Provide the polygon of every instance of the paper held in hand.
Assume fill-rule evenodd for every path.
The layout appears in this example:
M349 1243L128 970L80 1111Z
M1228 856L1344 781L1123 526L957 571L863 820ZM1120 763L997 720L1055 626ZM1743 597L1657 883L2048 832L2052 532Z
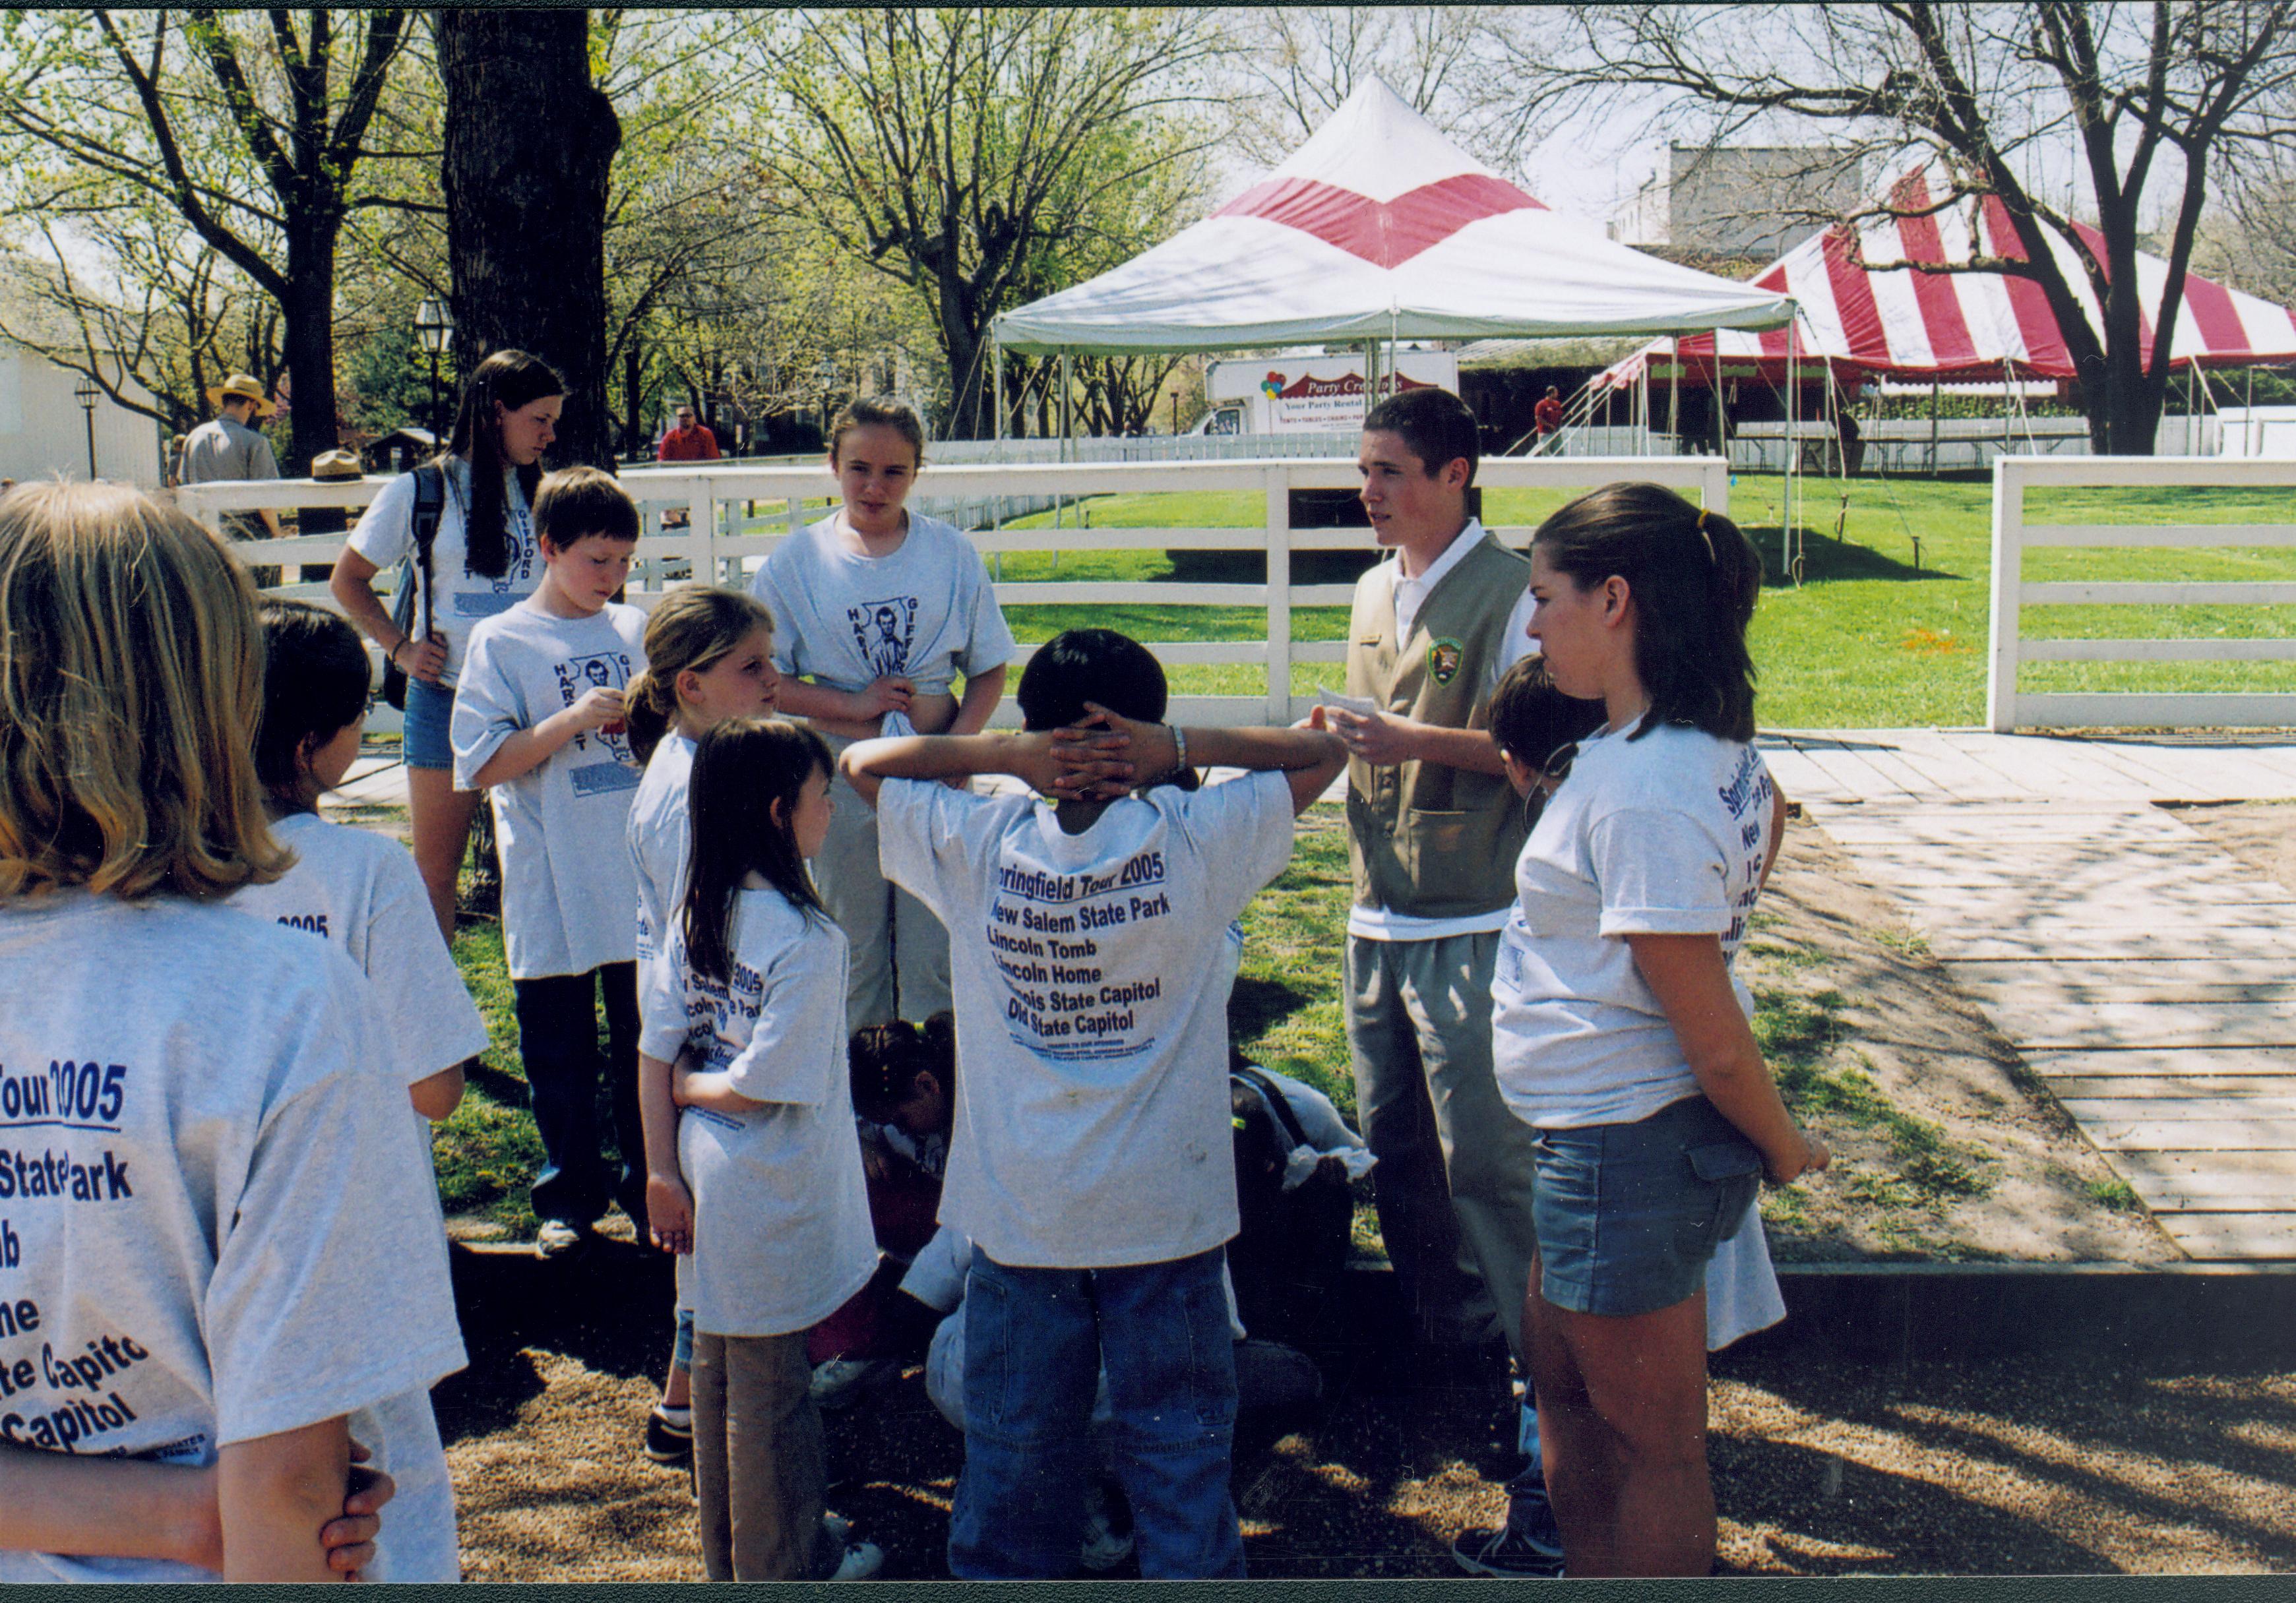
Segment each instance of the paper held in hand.
M1343 710L1363 716L1370 716L1379 712L1379 706L1374 699L1337 692L1319 683L1316 688L1316 704L1321 707Z

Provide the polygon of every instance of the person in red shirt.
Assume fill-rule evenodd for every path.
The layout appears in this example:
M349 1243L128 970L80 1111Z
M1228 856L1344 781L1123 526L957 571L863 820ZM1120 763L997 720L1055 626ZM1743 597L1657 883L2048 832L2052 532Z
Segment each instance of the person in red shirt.
M1563 410L1557 387L1550 385L1534 407L1534 420L1538 435L1542 440L1558 432L1562 426Z
M674 427L664 434L658 448L657 460L663 462L718 460L721 454L715 436L709 427L696 421L693 407L680 405L676 410Z

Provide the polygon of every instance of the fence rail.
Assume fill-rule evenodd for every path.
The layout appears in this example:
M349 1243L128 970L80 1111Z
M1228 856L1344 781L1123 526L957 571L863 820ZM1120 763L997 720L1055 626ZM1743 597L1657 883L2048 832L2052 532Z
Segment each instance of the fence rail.
M1294 640L1293 609L1348 604L1352 585L1294 584L1291 560L1295 552L1367 550L1365 529L1292 529L1290 519L1292 490L1355 488L1359 479L1354 462L1339 458L1265 458L1220 461L947 464L931 467L919 488L938 501L1074 501L1099 495L1226 491L1258 495L1262 519L1253 528L982 528L967 531L984 558L1026 552L1186 550L1263 552L1267 566L1262 584L1196 583L1171 580L996 583L999 604L1224 606L1266 609L1265 640L1147 642L1166 662L1259 668L1261 694L1175 696L1174 716L1208 724L1285 724L1304 715L1310 699L1292 695L1292 666L1342 662L1345 642ZM693 462L626 473L625 481L652 511L627 595L648 609L668 589L687 581L742 585L791 528L818 516L836 493L836 481L821 468ZM1575 457L1561 459L1486 458L1477 478L1485 487L1583 488L1628 478L1663 483L1720 512L1728 510L1728 466L1715 457ZM202 485L178 491L180 505L219 531L224 513L262 507L363 506L389 479L373 477L357 482L249 481ZM341 536L238 542L234 552L250 566L331 562L342 548ZM266 592L332 603L325 585L291 579ZM661 529L658 512L675 506L690 512L686 528ZM1496 526L1493 532L1518 548L1529 539L1529 527ZM771 503L780 510L753 520L751 503ZM997 721L1017 718L1008 696ZM378 707L375 730L396 726Z
M2023 576L2023 555L2030 548L2296 548L2296 524L2034 524L2025 519L2025 492L2033 487L2296 487L2296 462L2201 457L2063 459L2006 455L1994 463L1988 722L1992 729L2095 727L2276 728L2296 726L2296 693L2035 692L2019 688L2020 666L2038 662L2243 662L2296 660L2296 641L2267 639L2030 639L2023 632L2021 609L2029 605L2280 605L2296 603L2296 582L2215 582L2028 581Z

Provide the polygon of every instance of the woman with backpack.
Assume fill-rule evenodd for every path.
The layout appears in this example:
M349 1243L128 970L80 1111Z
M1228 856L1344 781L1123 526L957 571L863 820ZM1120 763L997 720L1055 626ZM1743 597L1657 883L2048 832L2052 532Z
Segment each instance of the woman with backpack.
M364 514L334 568L330 591L349 618L385 652L391 670L385 693L404 675L403 755L407 772L414 853L443 934L452 944L459 872L480 793L454 789L448 730L456 682L470 632L476 622L507 609L537 588L542 573L529 508L563 404L564 382L548 364L522 351L504 349L481 362L464 389L447 452L387 485ZM392 609L387 610L371 585L375 574L394 564L404 567Z

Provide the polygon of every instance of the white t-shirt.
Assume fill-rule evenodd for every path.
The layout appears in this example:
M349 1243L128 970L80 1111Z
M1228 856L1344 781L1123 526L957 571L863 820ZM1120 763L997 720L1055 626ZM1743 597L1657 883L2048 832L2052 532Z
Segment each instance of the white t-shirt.
M666 944L662 937L676 920L684 899L690 854L688 790L695 744L674 728L665 732L648 762L630 808L627 837L635 871L637 902L635 951L642 969L659 959ZM673 1060L687 1030L681 999L671 1015L650 1030L642 1026L640 1051L663 1060Z
M844 1009L848 940L831 920L805 913L774 889L743 889L734 896L732 924L733 974L731 986L699 976L687 964L682 929L672 929L665 961L645 966L650 991L676 983L690 1026L684 1048L698 1069L727 1072L733 1090L768 1107L742 1116L690 1107L681 1110L678 1157L694 1203L693 1251L679 1290L701 1331L722 1336L768 1336L801 1330L826 1318L869 1281L878 1258L851 1098ZM676 999L658 994L649 998L649 1016L667 1017Z
M1347 929L1351 937L1384 941L1429 940L1495 932L1503 927L1507 912L1505 907L1482 914L1441 919L1408 915L1388 909L1350 905ZM1472 519L1423 575L1415 579L1404 576L1399 553L1374 568L1392 587L1398 642L1409 639L1419 610L1435 586L1484 538L1486 532L1478 519ZM1480 694L1485 700L1506 670L1538 650L1526 631L1534 604L1527 586L1512 609L1504 628L1502 650L1487 673Z
M849 549L838 532L838 513L820 520L776 546L751 582L750 593L768 607L775 620L774 658L776 669L841 691L857 691L883 676L906 675L921 693L947 693L959 673L968 677L1009 663L1016 650L976 549L952 524L911 512L907 536L892 554L876 559Z
M960 1073L940 1218L1003 1264L1093 1268L1169 1261L1221 1246L1238 1228L1226 1075L1226 927L1289 860L1293 835L1291 792L1282 773L1258 773L1187 793L1168 787L1112 803L1084 834L1064 834L1051 806L1026 795L980 796L922 781L888 781L879 797L881 860L886 877L915 894L950 929Z
M513 979L577 974L635 958L638 887L627 838L631 802L642 779L625 729L580 732L536 768L491 789L503 876L503 920L508 969ZM621 690L644 667L643 612L611 601L595 614L577 619L554 617L529 600L474 628L450 724L455 786L474 789L473 778L506 740L578 701L594 686Z
M468 570L465 526L471 494L471 466L460 459L452 459L446 476L446 493L432 547L432 578L428 615L418 603L414 626L419 635L426 617L448 647L441 683L451 688L460 681L472 628L481 620L499 615L537 588L543 566L529 509L515 472L505 470L506 543L509 548L504 576L496 578ZM389 568L414 552L414 476L410 472L394 478L379 492L348 537L348 547L380 568Z
M416 1141L400 1076L378 1069L373 1043L386 1037L373 987L340 951L226 907L162 897L131 904L77 891L0 905L0 1439L22 1446L208 1466L226 1445L346 1416L401 1488L387 1517L378 1579L453 1581L459 1572L446 1467L424 1393L464 1364L429 1165ZM214 1580L212 1574L167 1561L90 1558L0 1551L0 1581ZM419 1421L394 1401L422 1398Z
M1517 901L1503 935L1493 986L1495 1072L1503 1095L1518 1116L1538 1127L1570 1127L1638 1121L1699 1089L1664 1010L1636 967L1625 936L1636 934L1713 934L1721 937L1726 961L1734 959L1758 896L1772 824L1772 781L1758 751L1684 726L1662 726L1636 740L1604 732L1580 742L1569 777L1548 800L1516 864ZM1733 976L1740 1006L1751 1017L1752 996Z
M404 1084L410 1084L461 1064L486 1049L489 1035L439 932L428 893L409 853L398 843L372 831L327 822L315 814L295 814L273 822L274 838L296 852L297 862L282 879L268 885L249 887L234 894L228 905L275 923L310 933L340 945L377 988L382 1017L398 1052Z

